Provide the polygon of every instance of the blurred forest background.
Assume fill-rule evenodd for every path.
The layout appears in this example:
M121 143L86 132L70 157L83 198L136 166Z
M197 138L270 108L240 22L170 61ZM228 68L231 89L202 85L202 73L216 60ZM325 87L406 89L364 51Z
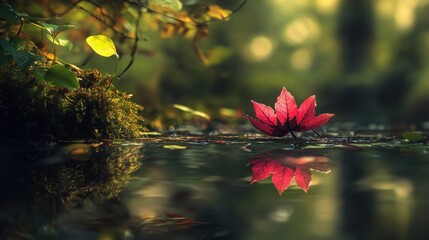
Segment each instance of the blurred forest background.
M144 115L154 121L161 116L174 104L181 104L207 113L216 119L229 118L244 122L242 114L253 114L250 99L272 106L283 85L287 87L299 104L308 96L316 94L319 113L328 112L337 114L333 121L350 121L362 123L399 123L404 122L427 128L429 117L429 18L429 0L250 0L226 21L210 21L208 36L198 42L199 49L205 52L210 64L203 63L191 44L191 40L179 35L166 37L162 30L151 25L151 21L143 15L139 33L146 39L139 42L139 49L132 67L115 84L119 89L133 94L133 100L145 107ZM98 68L104 73L117 73L128 64L131 47L120 47L118 67L115 59L93 56L85 66ZM81 33L71 31L70 35L104 34L91 26L98 22L87 13L77 8L62 17L63 22L74 24ZM88 54L76 44L71 50L64 48L58 50L58 56L80 67ZM14 10L39 13L48 5L55 9L54 1L14 1ZM228 9L233 9L241 4L242 0L208 1ZM183 6L190 6L199 0L182 0ZM121 44L117 39L113 38L116 44Z

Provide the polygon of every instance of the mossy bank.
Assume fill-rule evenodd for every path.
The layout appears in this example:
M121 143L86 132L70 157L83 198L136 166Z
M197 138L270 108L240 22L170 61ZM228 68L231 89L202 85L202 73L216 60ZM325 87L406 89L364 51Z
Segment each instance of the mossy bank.
M15 79L13 73L13 65L10 69L4 66L0 72L0 137L7 139L56 140L87 139L130 139L140 137L144 130L142 118L140 112L143 108L129 99L129 95L114 89L112 76L103 76L96 70L83 70L70 68L79 80L80 87L76 89L68 89L52 85L48 82L36 80L35 75L28 71L22 79Z

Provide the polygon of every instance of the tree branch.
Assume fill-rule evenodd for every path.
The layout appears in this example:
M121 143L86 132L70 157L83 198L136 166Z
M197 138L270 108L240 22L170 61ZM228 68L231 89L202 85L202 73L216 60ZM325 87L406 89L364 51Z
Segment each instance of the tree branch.
M128 64L125 68L118 76L119 77L121 77L132 65L134 61L138 46L139 39L138 32L142 13L139 8L138 15L138 16L135 23L135 35L134 42L133 44L131 54L130 52L131 59Z

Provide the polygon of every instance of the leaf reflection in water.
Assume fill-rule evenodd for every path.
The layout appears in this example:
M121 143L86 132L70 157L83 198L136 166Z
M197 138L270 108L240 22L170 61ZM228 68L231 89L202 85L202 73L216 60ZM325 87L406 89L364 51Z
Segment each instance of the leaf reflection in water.
M312 152L300 150L295 150L275 149L254 156L248 164L248 165L252 165L252 177L251 184L265 179L272 175L272 181L280 195L288 188L291 182L292 178L294 178L297 185L306 192L308 191L311 181L311 170L315 170L319 172L326 173L330 173L330 166L329 159L322 155Z

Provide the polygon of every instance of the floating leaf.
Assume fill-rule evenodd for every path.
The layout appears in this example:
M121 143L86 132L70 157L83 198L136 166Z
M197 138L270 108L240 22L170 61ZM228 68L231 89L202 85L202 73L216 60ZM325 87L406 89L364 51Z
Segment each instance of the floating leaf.
M193 115L201 117L205 119L209 120L212 118L209 115L201 111L195 110L183 105L178 104L174 104L173 107L182 111L190 113Z
M57 64L51 67L46 73L44 79L54 85L61 87L70 88L79 88L79 83L76 77L71 70L61 65Z
M158 132L155 132L152 131L148 132L143 132L142 134L146 136L161 136L162 134Z
M186 106L178 104L174 104L173 107L182 111L188 112L192 112L194 110Z
M275 111L270 107L252 100L256 118L253 118L249 116L245 116L255 128L271 136L275 136L279 137L287 135L290 131L295 138L293 131L301 132L311 130L325 125L335 114L326 113L315 116L316 99L314 95L309 97L298 107L295 101L295 98L287 90L284 86L275 104Z
M164 149L177 150L183 150L188 148L186 146L176 145L164 145L163 147Z
M421 132L404 132L402 135L403 138L411 142L416 142L424 139L425 137L423 136Z
M117 53L116 48L114 43L109 37L102 35L95 35L93 36L89 36L86 40L86 41L95 52L100 55L104 57L109 57L113 55L114 55L118 58L120 57Z

